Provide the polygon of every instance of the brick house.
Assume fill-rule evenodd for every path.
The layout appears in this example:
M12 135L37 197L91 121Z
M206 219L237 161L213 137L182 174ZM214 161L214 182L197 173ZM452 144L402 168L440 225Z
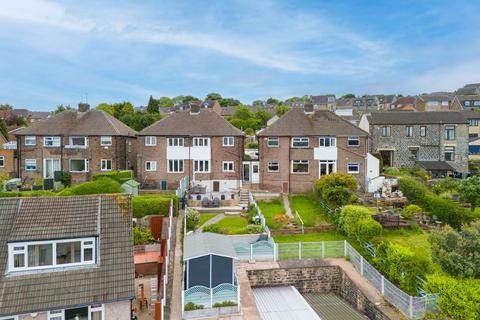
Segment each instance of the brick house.
M132 216L130 197L126 195L96 195L76 197L13 198L0 198L0 281L0 320L67 320L80 319L103 320L111 319L126 320L131 319L131 301L134 297L134 274Z
M11 139L7 139L0 133L0 175L5 176L15 177L16 173L15 153L16 147L16 141L8 141ZM9 136L10 138L10 133Z
M241 170L244 153L244 133L233 126L220 115L213 111L206 109L193 108L189 111L177 112L155 123L141 131L138 135L138 176L141 182L153 183L163 189L175 189L178 185L178 180L187 175L194 184L205 188L206 192L212 195L232 196L241 188L242 178Z
M466 172L468 168L468 139L469 123L462 112L439 111L435 112L372 112L370 116L364 115L359 125L365 130L369 130L371 137L371 152L380 154L383 162L383 166L410 167L417 165L439 176L443 176L449 171Z
M71 175L73 184L90 180L96 173L114 170L134 169L136 165L136 131L126 125L106 112L98 110L90 110L88 105L81 104L78 111L72 111L68 110L55 115L43 121L33 123L28 127L15 132L17 139L19 176L28 183L32 183L34 179L41 178L45 179L53 177L55 171L68 171Z
M260 187L272 191L291 192L296 193L312 191L314 182L324 175L335 172L350 173L356 177L361 189L365 188L368 176L367 162L368 154L368 134L339 116L327 110L313 110L313 106L307 104L304 110L291 110L270 126L260 131L257 135L259 143ZM379 175L371 170L373 175Z

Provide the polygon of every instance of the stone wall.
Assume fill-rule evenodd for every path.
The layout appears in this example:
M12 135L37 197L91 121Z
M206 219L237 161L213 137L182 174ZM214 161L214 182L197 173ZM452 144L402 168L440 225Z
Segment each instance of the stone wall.
M248 270L247 274L252 288L253 287L293 286L302 293L332 293L341 297L359 311L366 315L369 319L378 320L388 320L389 318L372 302L367 297L345 273L339 266L317 266L315 267L291 268L268 269L262 270Z

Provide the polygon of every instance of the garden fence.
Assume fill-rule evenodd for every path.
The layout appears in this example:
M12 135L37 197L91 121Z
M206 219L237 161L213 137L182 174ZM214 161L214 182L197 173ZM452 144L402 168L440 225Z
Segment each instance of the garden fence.
M268 239L270 240L266 240L255 242L256 243L238 242L234 243L234 247L236 252L237 258L242 261L249 260L277 260L276 253L276 244L273 240L273 238Z
M188 289L183 291L182 299L183 301L183 309L187 303L191 303L203 306L203 308L213 308L216 303L220 303L229 301L236 303L239 309L240 303L240 291L239 285L235 285L230 283L222 283L213 288L209 288L201 285L192 287Z
M261 224L267 234L269 239L270 239L271 235L271 233L269 229L267 223L266 225L266 220L262 212L253 196L253 195L250 191L249 194L249 207L253 205L254 206L258 217L259 217L260 221Z
M186 191L188 190L189 184L189 180L188 176L184 176L179 182L179 186L176 191L176 194L179 199L182 199L185 195Z

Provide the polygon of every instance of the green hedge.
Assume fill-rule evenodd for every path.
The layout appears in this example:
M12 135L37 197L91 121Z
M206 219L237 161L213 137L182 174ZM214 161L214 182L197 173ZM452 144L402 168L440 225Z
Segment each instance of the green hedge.
M58 195L54 192L46 190L36 190L32 191L12 192L0 192L0 197L35 197L50 196L54 196Z
M173 199L174 209L174 214L177 215L179 202L177 197L173 195L141 195L135 197L132 199L133 215L136 218L141 218L148 215L168 215L169 210L170 200Z
M116 170L118 171L114 171L99 173L93 176L93 180L97 180L106 177L114 180L120 183L122 183L132 178L133 178L133 172L130 170Z
M465 223L472 221L473 217L471 212L458 204L449 199L442 198L432 192L422 183L412 178L406 177L399 178L399 188L411 203L421 206L426 212L433 216L434 215L443 222L448 224L454 228L460 228Z
M99 178L94 181L85 182L65 189L61 191L56 195L60 196L86 195L95 194L123 193L123 190L120 184L116 181L109 178Z

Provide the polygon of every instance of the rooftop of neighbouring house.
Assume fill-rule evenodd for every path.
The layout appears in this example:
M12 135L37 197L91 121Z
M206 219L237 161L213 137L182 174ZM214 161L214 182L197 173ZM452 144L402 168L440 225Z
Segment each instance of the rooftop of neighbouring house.
M389 124L393 125L410 124L462 124L469 123L462 112L454 111L439 111L437 112L371 112L369 119L369 123L373 125Z

